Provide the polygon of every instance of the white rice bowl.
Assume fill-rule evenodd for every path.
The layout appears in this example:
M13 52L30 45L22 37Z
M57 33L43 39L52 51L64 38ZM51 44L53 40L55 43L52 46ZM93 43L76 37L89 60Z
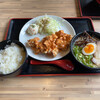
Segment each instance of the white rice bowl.
M4 50L0 50L0 74L8 74L13 72L19 68L22 64L24 62L25 56L25 52L23 48L14 43L11 43L11 45L6 45L5 49Z

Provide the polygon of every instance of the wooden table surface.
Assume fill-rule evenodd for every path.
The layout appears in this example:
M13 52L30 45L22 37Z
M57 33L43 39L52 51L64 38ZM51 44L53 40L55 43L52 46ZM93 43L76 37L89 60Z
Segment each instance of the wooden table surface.
M0 78L0 100L99 100L100 96L100 76L98 75L94 76L69 76L49 77L24 77L4 78ZM77 0L0 0L0 41L2 41L6 32L8 23L11 18L32 18L37 16L46 14L55 15L62 17L80 17L79 9L78 7ZM93 24L95 29L95 31L100 32L100 20L93 20Z

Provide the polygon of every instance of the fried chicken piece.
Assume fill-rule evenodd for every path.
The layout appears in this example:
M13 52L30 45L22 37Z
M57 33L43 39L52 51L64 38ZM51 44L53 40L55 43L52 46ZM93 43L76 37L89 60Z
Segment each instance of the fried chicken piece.
M71 39L72 39L72 36L68 34L64 33L65 32L61 30L55 33L59 38L56 40L56 44L58 48L58 49L63 50L65 50L69 47Z
M28 42L27 42L30 47L36 47L34 46L38 45L40 39L37 37L36 37L33 39L28 40Z

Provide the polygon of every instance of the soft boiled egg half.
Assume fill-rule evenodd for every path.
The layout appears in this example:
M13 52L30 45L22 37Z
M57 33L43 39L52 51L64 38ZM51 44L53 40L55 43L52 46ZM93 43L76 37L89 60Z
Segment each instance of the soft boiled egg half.
M91 55L95 53L96 49L96 44L94 43L87 43L87 45L82 49L82 53L85 55Z

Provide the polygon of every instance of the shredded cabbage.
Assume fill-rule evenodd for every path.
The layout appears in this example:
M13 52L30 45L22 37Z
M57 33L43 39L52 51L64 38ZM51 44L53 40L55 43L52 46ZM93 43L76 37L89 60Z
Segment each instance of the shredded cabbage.
M46 16L42 18L35 23L39 26L39 31L38 29L39 33L49 34L50 35L58 31L59 31L60 25L56 20L50 17Z

